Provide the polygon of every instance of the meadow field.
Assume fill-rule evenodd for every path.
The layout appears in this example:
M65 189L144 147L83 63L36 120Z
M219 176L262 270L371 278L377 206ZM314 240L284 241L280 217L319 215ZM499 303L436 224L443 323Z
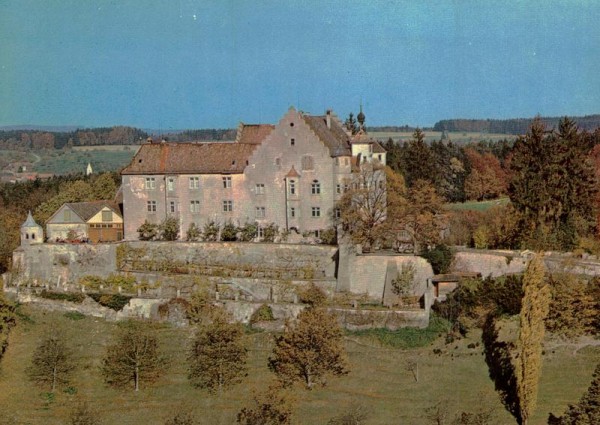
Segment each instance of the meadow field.
M159 331L164 351L168 356L171 364L164 377L151 386L143 386L139 392L115 389L104 384L100 372L101 359L116 324L101 319L39 310L21 305L18 324L11 333L9 347L0 364L0 415L4 420L3 424L64 424L74 406L81 400L87 400L105 424L142 425L161 424L176 411L183 409L193 410L200 424L234 424L237 411L250 403L254 392L266 389L273 376L267 367L267 360L272 348L272 334L266 332L250 333L246 336L249 349L249 375L243 383L220 394L212 395L203 390L194 389L187 381L186 355L192 335L191 328L176 328L164 324ZM467 338L447 345L441 337L425 347L406 349L393 348L380 344L374 335L347 334L345 344L350 360L350 372L347 376L331 379L326 387L307 391L300 387L293 389L296 402L295 424L327 424L329 419L360 405L369 411L367 424L374 425L435 423L427 418L426 410L440 402L451 412L493 410L493 424L515 424L514 419L503 407L490 379L482 351L479 332L475 331ZM577 401L589 384L592 372L600 354L600 347L588 347L577 350L572 346L557 344L546 349L537 410L530 424L545 424L549 413L561 414L568 403ZM25 370L30 363L34 347L51 326L64 328L79 365L70 385L52 395L28 380ZM406 366L409 361L418 363L418 382ZM442 354L434 354L433 349L440 349Z
M139 148L139 145L127 146L101 146L76 147L70 150L55 150L35 151L42 159L33 165L33 171L40 173L50 173L60 175L74 173L85 172L88 163L91 163L94 173L109 171L118 171L129 163L132 158Z

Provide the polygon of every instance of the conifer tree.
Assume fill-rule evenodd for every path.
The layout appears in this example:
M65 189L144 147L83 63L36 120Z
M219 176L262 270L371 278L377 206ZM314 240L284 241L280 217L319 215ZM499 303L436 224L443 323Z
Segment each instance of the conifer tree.
M521 423L527 425L529 419L535 409L537 403L538 383L541 374L542 358L542 344L545 332L544 322L548 314L550 299L550 289L545 280L545 268L542 257L539 253L530 262L523 278L523 285L524 293L520 315L520 330L518 342L519 357L516 359L517 393Z
M585 425L600 424L600 362L596 367L593 375L593 379L586 393L583 395L578 404L569 406L564 416L560 418L559 425Z

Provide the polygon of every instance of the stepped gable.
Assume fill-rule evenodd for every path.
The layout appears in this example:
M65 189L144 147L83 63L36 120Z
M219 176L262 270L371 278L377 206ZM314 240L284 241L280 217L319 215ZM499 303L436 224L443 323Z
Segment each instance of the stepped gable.
M257 145L262 143L262 142L271 132L275 127L274 125L266 124L248 124L240 123L237 133L236 138L236 143Z
M243 173L249 158L257 145L248 143L227 143L217 142L215 143L150 143L142 145L128 166L123 169L121 175L150 174L239 174Z
M103 207L108 207L120 216L120 210L117 204L113 202L104 200L98 201L83 202L71 203L66 203L66 205L79 216L82 220L87 221L100 211Z
M328 117L325 115L318 116L302 115L302 117L306 123L317 136L328 148L332 157L345 156L351 156L350 138L337 118L332 114L329 119L330 125L328 129Z

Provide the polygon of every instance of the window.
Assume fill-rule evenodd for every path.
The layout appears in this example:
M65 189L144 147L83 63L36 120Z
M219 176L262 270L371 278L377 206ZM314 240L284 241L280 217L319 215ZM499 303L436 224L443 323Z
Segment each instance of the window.
M312 216L313 218L320 217L320 207L312 207Z
M167 190L170 191L174 191L175 189L175 181L174 177L169 177L167 180Z
M200 186L200 181L199 177L189 177L189 189L198 189Z
M232 184L232 181L230 176L225 176L227 177L222 177L223 184L223 188L228 189L226 188L231 188Z
M223 212L232 212L233 210L233 201L231 200L223 200L222 202L223 208Z
M378 184L379 189L383 189L383 182L384 181L380 180L379 179Z
M154 177L146 177L145 180L145 189L148 190L154 190L156 186L156 182Z
M372 155L373 151L373 145L371 144L369 144L369 153L371 153Z
M382 155L380 154L378 154L378 161L380 161L381 163L382 159Z
M335 165L338 166L340 165L340 159L341 158L337 157L335 159Z
M349 189L349 185L348 184L344 184L344 188L343 190L345 194Z
M293 146L295 145L295 138L291 138L290 141L290 145Z
M295 195L296 193L296 181L294 180L289 180L288 184L289 192L290 195Z
M334 217L337 219L341 218L341 212L340 208L335 208L334 213Z
M198 200L191 200L190 203L190 212L193 213L199 213L200 211L200 201Z
M153 213L157 211L157 205L156 201L147 201L147 211Z
M313 180L312 184L311 185L311 194L316 195L321 193L321 188L320 184L318 180Z
M102 211L102 221L105 222L112 222L113 218L112 211Z
M66 223L67 222L71 221L72 217L71 214L71 210L66 209L63 213L63 219Z
M315 229L314 234L316 238L320 238L321 234L321 230L316 230Z
M176 202L174 201L169 201L169 212L172 213L176 213Z
M336 193L339 194L342 192L341 184L336 184Z
M265 228L259 227L258 226L257 232L258 230L257 234L258 238L263 238L265 234L264 229Z
M264 194L265 189L265 185L261 183L260 184L256 184L255 191L255 192L257 195L261 195Z
M296 216L296 211L295 207L291 207L290 210L290 216L291 218L295 218Z
M35 233L32 233L31 235L31 239L34 240L35 240Z
M275 158L275 163L276 167L280 169L281 167L281 158Z
M260 219L265 218L266 214L266 208L264 207L256 207L255 213L255 217L258 219Z
M301 164L302 170L313 170L314 168L314 166L313 157L308 155L304 155L301 160Z

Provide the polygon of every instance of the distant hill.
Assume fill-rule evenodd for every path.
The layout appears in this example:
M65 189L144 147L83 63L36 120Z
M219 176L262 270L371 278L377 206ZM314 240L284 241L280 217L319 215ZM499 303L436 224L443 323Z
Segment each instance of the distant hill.
M494 133L518 135L527 133L526 132L534 118L519 118L515 119L495 120L497 119L451 119L438 121L433 127L433 131L466 132ZM580 129L589 131L593 131L600 127L600 114L575 117L571 117L577 124ZM562 117L541 117L542 120L548 129L557 128L559 122Z

